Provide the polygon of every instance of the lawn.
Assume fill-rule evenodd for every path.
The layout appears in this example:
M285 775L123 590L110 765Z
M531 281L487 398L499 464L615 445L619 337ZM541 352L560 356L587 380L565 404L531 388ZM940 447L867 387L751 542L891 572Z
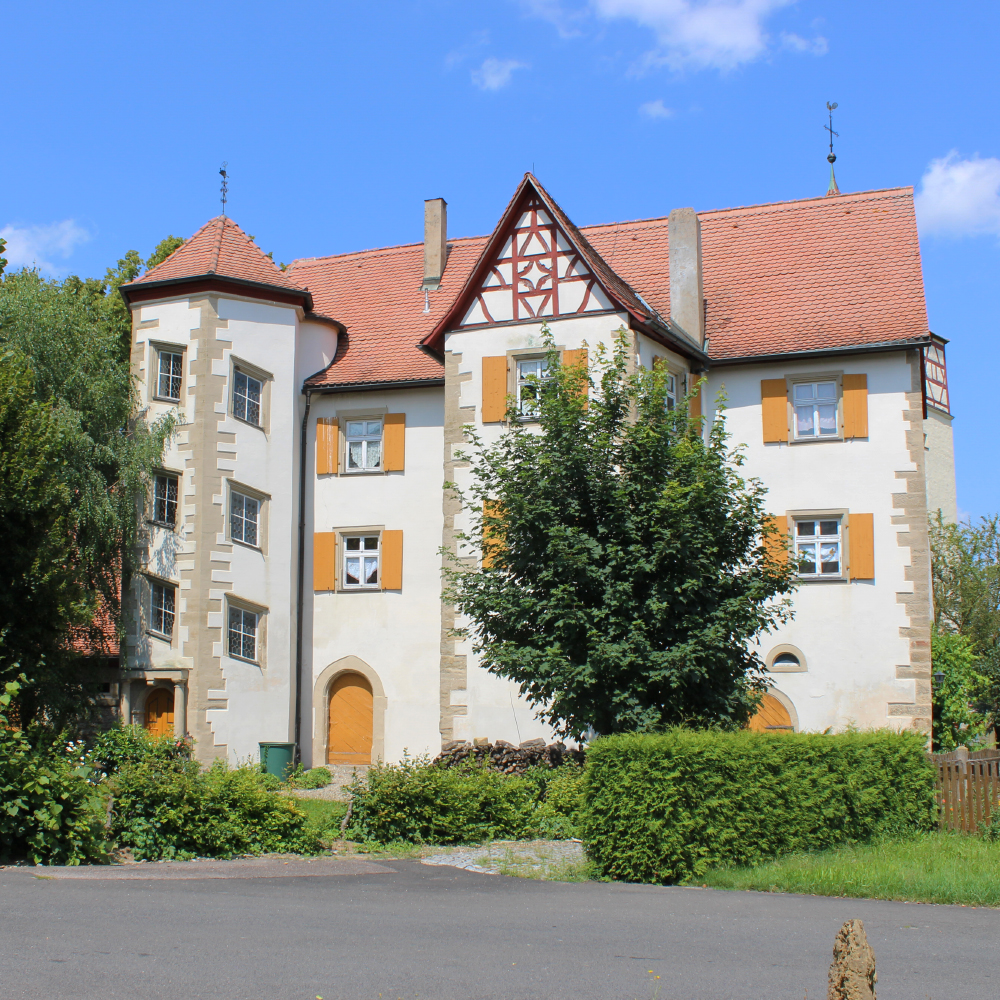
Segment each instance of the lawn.
M307 826L318 831L325 845L341 838L340 825L346 813L347 804L339 801L311 798L294 798L296 807L307 815Z
M819 852L796 854L754 867L718 869L709 872L699 880L714 888L796 893L1000 907L1000 843L986 841L976 836L935 832L904 839L882 840L865 845L841 847Z

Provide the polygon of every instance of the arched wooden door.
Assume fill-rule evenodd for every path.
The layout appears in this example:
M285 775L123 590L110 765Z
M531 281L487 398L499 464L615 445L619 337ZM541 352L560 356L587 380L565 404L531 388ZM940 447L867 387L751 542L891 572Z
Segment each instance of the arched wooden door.
M174 706L173 691L163 688L156 688L149 695L146 701L145 716L145 727L150 734L156 736L172 736L174 732Z
M327 761L331 764L371 764L374 720L372 687L366 679L358 673L345 673L336 679L330 689L329 708L328 750Z
M783 704L774 695L766 694L756 715L750 720L748 728L758 732L780 732L793 731L790 714Z

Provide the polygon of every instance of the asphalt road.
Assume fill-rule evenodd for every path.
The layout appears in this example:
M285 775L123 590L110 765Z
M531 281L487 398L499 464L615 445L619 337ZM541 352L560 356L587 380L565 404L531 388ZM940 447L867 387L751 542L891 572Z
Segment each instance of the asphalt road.
M0 869L0 996L5 1000L316 1000L392 1000L418 998L429 1000L749 1000L823 1000L834 937L844 919L862 917L877 960L879 1000L992 1000L1000 991L1000 910L648 886L540 882L403 862L323 861L148 865L114 869Z

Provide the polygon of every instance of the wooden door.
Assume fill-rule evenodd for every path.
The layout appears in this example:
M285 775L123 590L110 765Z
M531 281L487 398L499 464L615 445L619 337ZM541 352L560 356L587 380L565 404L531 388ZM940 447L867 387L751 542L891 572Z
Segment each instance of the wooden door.
M150 734L156 736L172 736L174 732L174 703L172 690L161 688L157 688L150 693L146 701L145 718L145 727Z
M349 672L337 678L331 688L329 703L328 764L370 764L373 744L373 695L371 686L363 676Z
M780 732L793 731L789 713L779 700L772 695L765 695L756 715L750 720L748 728L758 732Z

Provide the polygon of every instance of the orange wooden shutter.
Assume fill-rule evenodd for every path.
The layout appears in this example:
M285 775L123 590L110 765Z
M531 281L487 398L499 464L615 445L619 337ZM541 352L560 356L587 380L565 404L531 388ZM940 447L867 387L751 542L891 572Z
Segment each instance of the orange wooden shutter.
M788 530L788 517L783 515L768 515L766 521L777 529L778 534L768 536L765 541L768 557L777 563L787 562L789 557Z
M313 555L314 569L314 591L332 591L336 589L336 532L315 532L314 537Z
M787 394L787 385L785 379L766 379L761 381L763 439L764 443L779 442L787 442L788 438Z
M866 374L852 374L843 376L843 394L844 438L863 438L868 437L868 403L867 378Z
M384 452L383 457L383 470L388 471L404 471L405 439L405 413L385 414L383 425L384 430L383 441Z
M381 589L386 590L402 590L403 531L399 530L383 530L381 538Z
M701 418L702 414L702 398L701 400L703 386L699 386L697 392L691 397L689 405L689 417L694 418ZM690 376L692 383L697 382L698 377L693 372Z
M577 366L581 365L586 368L588 360L588 348L579 349L565 350L562 357L562 363L567 366ZM586 384L582 388L582 395L588 395L588 388Z
M873 580L875 576L874 567L874 546L873 513L851 513L848 518L849 536L849 575L851 579Z
M484 523L483 538L483 545L481 563L482 569L488 569L498 565L498 557L503 549L503 542L496 538L495 531L489 526ZM484 517L500 517L502 513L502 507L495 501L485 501L483 508Z
M483 387L482 394L482 421L486 423L503 421L506 413L507 381L507 360L505 356L498 357L483 357L482 364Z
M334 474L338 472L339 443L338 422L336 418L318 418L316 428L316 475Z

